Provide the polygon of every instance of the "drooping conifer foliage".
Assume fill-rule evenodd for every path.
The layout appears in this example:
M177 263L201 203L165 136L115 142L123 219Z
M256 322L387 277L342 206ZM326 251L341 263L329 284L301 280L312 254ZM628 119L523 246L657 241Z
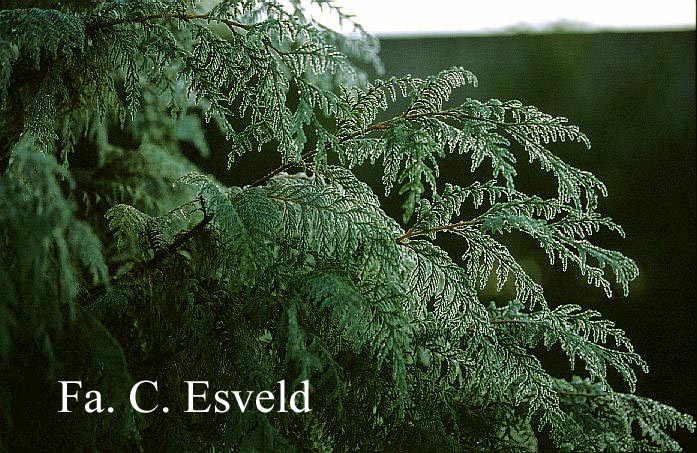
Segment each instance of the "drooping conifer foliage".
M504 244L508 233L528 235L559 265L599 288L598 296L626 293L638 270L632 259L593 244L593 234L603 229L623 234L620 226L598 212L598 201L607 189L593 174L567 164L553 152L564 141L589 142L576 126L517 101L475 100L477 77L459 66L431 76L369 80L366 74L379 68L377 41L331 2L238 0L204 1L0 0L0 450L150 451L533 451L546 441L565 451L660 451L680 449L666 431L696 426L692 418L660 403L633 394L638 372L648 368L622 331L595 311L549 299ZM207 380L213 389L268 391L284 378L294 388L306 378L311 382L311 413L186 413L185 380ZM226 187L194 166L185 150L208 156L213 128L227 138L229 172L236 172L235 159L252 152L275 153L279 168L240 187ZM115 413L59 413L60 380L81 380L86 388L99 389ZM552 199L524 193L516 186L516 162L526 158L556 178L557 191ZM136 414L127 400L132 383L157 379L160 391L146 395L143 406L168 405L170 413ZM578 377L567 380L550 375L536 356L541 347L563 350ZM472 172L450 182L439 179L438 164L450 154L471 163ZM492 279L500 289L513 281L516 295L506 304L491 303L477 294ZM314 21L309 11L322 6L352 31L344 36ZM356 176L357 166L381 167L382 185L371 187ZM403 201L402 218L392 219L380 205L392 190ZM455 235L466 253L451 257L437 242L441 235ZM397 101L408 105L397 117L385 112Z

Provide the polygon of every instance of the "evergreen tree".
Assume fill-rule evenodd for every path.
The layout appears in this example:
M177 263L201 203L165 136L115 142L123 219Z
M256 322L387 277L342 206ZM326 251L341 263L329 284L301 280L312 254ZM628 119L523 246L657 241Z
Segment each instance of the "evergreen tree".
M639 271L631 259L591 243L591 235L603 229L623 234L621 227L597 211L606 187L593 174L570 166L550 151L559 141L589 142L576 126L519 102L463 98L454 90L476 86L476 76L457 66L421 80L410 76L368 81L367 73L379 68L377 41L330 1L314 0L354 32L344 36L314 21L304 1L0 0L0 451L86 450L205 451L536 451L538 443L552 441L562 451L679 451L666 429L695 429L692 417L635 393L636 371L648 369L623 332L596 312L549 299L502 242L509 232L529 235L547 253L550 263L572 268L603 293L626 292ZM268 391L284 379L293 390L309 379L312 411L301 414L234 410L224 413L187 414L186 380L209 381L211 389ZM226 136L231 172L238 156L258 150L278 155L280 167L243 187L225 187L190 162L191 149L207 157L211 130ZM82 380L85 389L98 389L114 413L60 412L61 380ZM557 195L550 199L524 193L516 187L516 159L528 158L557 179ZM540 347L561 349L582 376L567 380L550 376L536 356ZM451 153L470 160L473 173L449 183L438 179L438 162ZM159 392L142 393L141 407L168 406L172 410L139 415L128 402L132 384L142 380L158 380ZM503 305L482 300L477 291L492 278L501 290L509 279L515 286L515 298ZM394 189L403 201L403 217L396 221L384 212L380 201ZM370 187L355 175L362 164L382 167L382 187ZM445 234L458 236L466 252L453 258L436 241ZM402 98L408 107L392 118L385 112Z

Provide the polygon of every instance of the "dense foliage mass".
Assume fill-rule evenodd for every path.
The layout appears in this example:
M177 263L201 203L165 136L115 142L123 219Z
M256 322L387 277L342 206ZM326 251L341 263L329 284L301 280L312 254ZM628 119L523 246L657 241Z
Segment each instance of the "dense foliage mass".
M680 449L666 429L695 428L693 419L663 404L633 394L637 371L648 369L621 329L595 312L545 299L543 288L530 277L502 241L511 232L530 236L547 254L551 263L571 268L606 294L626 292L639 271L631 259L591 243L590 236L604 228L623 234L619 226L596 211L606 188L597 178L560 160L549 148L561 140L589 143L577 127L516 101L466 99L448 103L455 89L477 86L475 75L457 66L424 79L409 76L369 82L365 72L379 68L376 41L330 2L315 1L353 30L344 36L314 21L305 2L245 0L205 1L0 0L0 437L0 450L345 451L535 451L542 440L566 451L659 451ZM208 380L215 389L267 390L283 379L294 387L307 378L311 384L311 414L241 412L187 414L183 380ZM235 171L235 157L257 150L280 155L281 167L243 187L224 187L185 157L188 149L207 155L212 127L228 138L230 171ZM77 380L99 390L115 409L114 414L58 413L61 380ZM516 159L526 158L557 178L557 195L551 199L527 194L516 188ZM142 379L159 381L160 390L149 403L168 403L170 413L136 414L127 400L131 384ZM561 349L582 376L567 380L549 375L535 354L540 347ZM470 160L473 173L448 183L438 179L438 163L450 153ZM514 281L515 298L503 306L481 300L477 290L494 279L499 288ZM403 198L403 217L398 221L385 214L379 198L393 190ZM383 187L370 188L352 170L363 165L381 165ZM436 244L443 233L460 237L466 253L454 259ZM622 377L630 393L612 390L607 373ZM383 113L400 97L408 107L395 118ZM489 166L485 181L473 177Z

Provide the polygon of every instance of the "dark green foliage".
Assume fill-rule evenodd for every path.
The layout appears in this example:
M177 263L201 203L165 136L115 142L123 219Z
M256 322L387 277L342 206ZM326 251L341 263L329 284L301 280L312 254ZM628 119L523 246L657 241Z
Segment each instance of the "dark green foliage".
M532 451L548 435L560 450L632 451L678 449L664 429L695 428L692 418L649 399L613 391L608 374L616 372L634 392L637 369L648 369L621 330L595 312L549 300L501 240L513 230L537 241L552 263L572 264L587 281L612 296L612 277L625 294L639 270L631 259L589 241L601 228L624 234L618 224L596 212L606 187L592 174L564 163L549 147L564 140L589 143L577 127L516 101L466 99L450 107L454 89L477 85L475 76L459 67L422 79L407 77L368 82L362 68L378 67L376 42L357 25L349 38L315 23L298 2L226 0L204 7L194 1L142 1L0 2L0 248L0 450L65 448L78 450L267 451L303 450ZM208 380L213 389L268 390L284 378L293 389L306 378L311 381L311 414L244 412L186 414L185 380ZM244 187L224 187L183 157L191 146L206 157L210 151L204 124L211 120L229 142L229 167L235 171L234 158L254 150L277 151L282 166ZM107 394L118 415L57 414L59 379L82 380ZM557 197L546 199L516 190L516 159L522 155L556 177ZM539 346L560 348L587 378L568 381L550 376L534 353ZM449 153L471 161L472 171L490 164L490 179L440 182L438 162ZM167 404L172 411L135 416L126 399L132 381L157 380L161 391L144 397L151 404ZM500 289L512 278L516 297L503 307L484 303L476 292L492 278ZM376 192L351 171L362 164L383 166L383 186ZM384 214L379 197L395 189L403 199L402 223ZM457 236L467 249L456 261L435 243L439 232ZM382 118L399 96L409 101L401 116ZM317 1L347 23L353 20L327 2Z

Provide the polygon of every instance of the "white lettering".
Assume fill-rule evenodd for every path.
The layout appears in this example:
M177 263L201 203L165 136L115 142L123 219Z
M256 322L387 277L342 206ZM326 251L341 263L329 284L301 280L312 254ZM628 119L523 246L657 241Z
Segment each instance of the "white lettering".
M195 413L202 413L209 412L210 408L210 404L204 409L199 409L201 410L194 409L194 398L202 398L205 402L206 396L206 392L199 394L194 394L194 386L197 384L204 384L207 389L209 385L207 381L185 381L188 386L188 409L184 412Z
M156 405L153 409L149 410L145 410L139 407L137 401L137 397L138 387L142 384L146 383L152 385L157 391L157 381L149 381L145 380L136 383L132 388L129 396L131 405L137 412L142 413L150 413L156 410L158 406Z
M297 413L304 412L311 412L309 401L309 380L302 381L303 386L303 390L299 390L295 392L291 395L290 401L290 405L292 410ZM295 398L299 395L304 397L304 405L303 409L299 409L296 405Z
M62 388L62 406L60 412L69 413L68 406L68 398L73 398L78 401L78 393L71 394L67 394L67 388L69 384L77 384L82 389L82 385L81 381L60 381Z

